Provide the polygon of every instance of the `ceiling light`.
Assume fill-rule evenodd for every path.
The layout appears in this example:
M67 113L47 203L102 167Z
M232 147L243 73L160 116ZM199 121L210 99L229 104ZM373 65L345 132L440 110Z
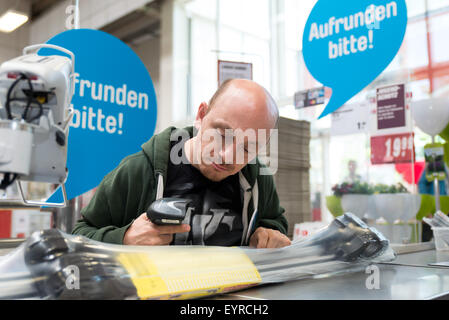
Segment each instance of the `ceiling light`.
M0 16L0 31L3 32L11 32L13 31L28 21L28 17L26 14L12 10L9 10Z

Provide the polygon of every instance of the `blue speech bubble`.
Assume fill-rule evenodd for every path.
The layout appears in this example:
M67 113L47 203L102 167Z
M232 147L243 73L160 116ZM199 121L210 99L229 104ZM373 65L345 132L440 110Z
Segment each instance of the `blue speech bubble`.
M332 0L319 0L313 9L306 24L303 37L303 54L305 63L311 75L325 86L332 88L332 95L319 119L336 110L367 86L386 69L398 52L403 41L407 25L407 8L405 0L345 0L344 2Z
M72 51L75 56L76 85L72 103L75 113L70 126L68 144L68 154L67 167L69 172L66 184L68 198L72 199L90 190L98 185L106 174L115 168L123 158L140 150L142 144L151 138L154 132L157 116L156 96L152 80L145 65L129 46L114 36L98 30L84 29L64 31L50 39L48 43L58 45ZM62 202L62 192L56 192L47 201L52 202ZM40 49L39 55L62 54L52 49Z

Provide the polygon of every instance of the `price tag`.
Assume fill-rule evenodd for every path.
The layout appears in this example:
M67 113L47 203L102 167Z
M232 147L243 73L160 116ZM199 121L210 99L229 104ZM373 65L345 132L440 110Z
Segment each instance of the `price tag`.
M354 134L366 132L368 124L369 109L368 105L363 103L357 104L351 104L345 105L335 111L331 113L331 136Z
M371 163L374 164L399 163L403 163L410 162L414 161L415 156L414 147L414 137L413 133L404 133L402 134L395 134L391 135L375 136L371 137Z

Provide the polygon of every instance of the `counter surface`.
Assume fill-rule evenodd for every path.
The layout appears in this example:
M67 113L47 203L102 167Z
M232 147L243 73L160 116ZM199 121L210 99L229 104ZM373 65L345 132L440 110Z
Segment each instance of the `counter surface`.
M387 264L376 264L379 268L379 289L368 289L366 283L370 275L364 271L318 279L306 279L277 284L265 285L217 297L217 299L249 299L292 300L405 300L445 298L449 300L449 268L421 267Z
M426 250L426 251L417 252L398 255L396 259L388 264L401 265L415 266L424 267L428 267L431 263L445 262L449 261L449 251Z

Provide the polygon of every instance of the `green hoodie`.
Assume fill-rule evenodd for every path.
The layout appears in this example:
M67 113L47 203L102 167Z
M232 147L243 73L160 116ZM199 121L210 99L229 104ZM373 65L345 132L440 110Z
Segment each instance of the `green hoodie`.
M162 197L166 179L170 150L170 138L172 133L181 133L174 130L186 130L191 138L193 134L193 127L178 129L174 127L170 127L159 134L153 136L149 141L142 145L142 150L123 159L117 168L106 175L98 187L94 196L88 205L81 211L82 217L76 224L72 232L73 234L82 235L95 240L109 243L122 244L125 232L139 215L146 211L149 205L154 201ZM259 171L262 166L258 160L253 164L248 164L238 173L243 199L242 219L244 226L244 234L241 245L247 245L251 234L258 227L276 229L285 234L287 233L287 221L283 215L285 210L280 206L272 175L258 175Z

